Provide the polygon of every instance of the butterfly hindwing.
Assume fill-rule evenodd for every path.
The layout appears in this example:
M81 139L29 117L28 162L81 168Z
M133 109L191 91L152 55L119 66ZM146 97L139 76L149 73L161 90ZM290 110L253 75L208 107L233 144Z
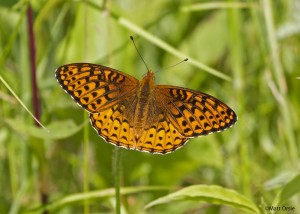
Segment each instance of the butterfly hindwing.
M153 153L166 154L172 152L177 149L183 146L189 139L181 135L168 118L167 119L165 115L161 115L157 117L160 118L158 117L162 118L156 123L152 124L149 128L144 130L142 134L137 143L137 148L135 149L148 152Z
M128 120L124 114L124 107L125 107L122 103L118 103L118 104L94 114L90 113L89 117L92 125L97 132L99 136L100 136L106 141L117 146L118 146L130 149L135 149L135 141L133 129Z
M58 68L55 73L58 81L64 90L71 95L74 100L81 106L88 111L92 113L98 112L101 109L107 108L114 105L118 102L122 100L136 89L138 85L139 81L133 77L117 70L107 67L99 65L87 63L74 63L72 64L64 65Z

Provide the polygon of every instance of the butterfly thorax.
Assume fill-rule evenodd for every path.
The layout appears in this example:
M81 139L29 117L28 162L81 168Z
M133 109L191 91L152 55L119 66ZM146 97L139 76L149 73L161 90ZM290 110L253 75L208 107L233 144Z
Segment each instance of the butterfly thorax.
M144 129L147 122L147 118L149 114L149 111L151 107L151 103L153 100L154 95L153 94L155 86L155 81L154 74L150 69L147 74L140 82L138 91L137 96L137 104L135 110L134 119L135 135L138 139L140 137Z

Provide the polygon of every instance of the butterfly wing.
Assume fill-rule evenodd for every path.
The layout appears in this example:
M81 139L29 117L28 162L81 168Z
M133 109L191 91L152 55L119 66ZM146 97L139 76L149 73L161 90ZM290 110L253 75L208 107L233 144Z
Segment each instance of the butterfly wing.
M160 118L158 121L150 126L150 128L144 130L140 138L138 139L136 149L142 151L150 152L151 153L166 154L172 152L181 147L190 139L183 136L182 136L175 126L173 124L166 116L165 114L160 114L158 118Z
M74 63L72 64L64 65L60 67L56 70L55 75L58 81L64 90L83 108L91 113L96 113L102 109L108 108L112 106L121 101L131 94L137 89L139 82L136 78L114 69L107 67L99 65L87 63Z
M196 136L206 135L210 133L221 131L230 127L237 121L237 117L234 111L224 103L210 95L196 91L184 88L164 85L158 85L155 89L155 98L157 102L161 107L172 124L181 135L187 138L198 137Z
M118 103L112 107L103 110L98 113L92 114L89 115L91 123L93 127L96 131L100 137L102 137L105 141L117 146L122 147L129 149L135 149L135 144L136 146L133 128L126 117L123 112L124 111L124 107L122 103Z

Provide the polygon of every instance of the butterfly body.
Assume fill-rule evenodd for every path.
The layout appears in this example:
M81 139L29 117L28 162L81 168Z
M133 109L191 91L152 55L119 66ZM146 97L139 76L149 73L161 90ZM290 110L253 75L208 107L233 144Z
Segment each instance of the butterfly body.
M100 136L106 141L120 147L153 153L165 154L173 151L181 147L191 138L215 132L221 131L232 126L237 120L236 114L228 106L217 99L207 94L189 89L174 86L162 85L155 85L155 75L150 69L141 81L127 74L111 68L99 65L87 63L74 63L59 67L56 71L56 78L64 90L82 107L90 113L91 124Z
M137 90L138 92L136 97L137 101L135 104L133 102L134 116L133 121L134 133L137 139L142 135L143 130L145 126L150 126L147 124L147 120L153 115L148 115L150 114L152 109L155 108L154 103L154 89L155 85L154 74L152 71L148 71L146 76L141 80Z

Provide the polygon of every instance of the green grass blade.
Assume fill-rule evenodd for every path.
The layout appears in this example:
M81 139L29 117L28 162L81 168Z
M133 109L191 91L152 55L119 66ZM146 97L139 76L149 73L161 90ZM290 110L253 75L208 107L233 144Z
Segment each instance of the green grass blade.
M22 134L32 136L40 139L49 140L61 139L69 137L73 135L83 128L89 121L87 120L80 125L78 127L72 120L56 121L49 124L48 123L49 132L46 132L37 127L33 125L29 125L25 122L23 120L23 122L17 119L6 119L5 122L13 129L17 132L21 133Z
M8 84L0 74L0 80L7 88L12 94L15 98L21 105L30 115L41 127L49 133L49 130L36 118L33 114L26 106L17 95Z
M186 12L197 11L214 9L218 9L237 8L248 8L254 5L252 3L240 2L210 2L208 3L198 3L182 6L181 9L182 12Z
M74 194L67 196L58 200L54 201L46 206L42 206L34 209L27 212L25 213L40 213L44 211L44 210L48 210L49 211L54 209L57 208L69 205L71 203L80 202L88 199L99 198L111 197L115 196L115 188L109 188L111 189L107 189L98 191L92 191L88 193L84 193ZM135 194L148 191L164 191L170 189L170 187L162 186L142 186L138 187L125 187L121 188L120 194L122 195L126 195Z
M278 205L282 205L291 198L291 197L300 192L300 174L299 174L296 176L290 181L285 185L281 192L279 196L279 201Z
M243 195L231 189L224 188L219 186L211 185L213 186L203 185L193 185L195 186L190 186L182 189L178 191L157 199L153 201L146 205L145 209L161 204L165 204L173 202L185 201L192 200L214 204L230 206L235 208L244 210L256 213L261 213L256 205Z

